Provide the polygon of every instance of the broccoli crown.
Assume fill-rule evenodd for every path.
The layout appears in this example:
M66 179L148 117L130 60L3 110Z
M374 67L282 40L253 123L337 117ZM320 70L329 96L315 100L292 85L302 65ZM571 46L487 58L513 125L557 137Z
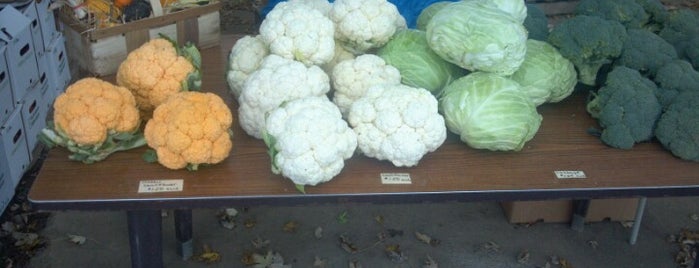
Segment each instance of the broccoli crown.
M646 30L638 29L628 29L628 36L618 60L616 62L617 65L622 65L637 70L647 76L654 76L658 70L667 63L678 58L675 48L669 43L656 34Z
M587 110L593 118L597 118L602 131L601 138L602 142L614 148L631 149L635 143L646 141L652 138L655 125L661 113L661 106L655 94L656 86L652 81L642 76L638 71L622 66L616 66L608 75L605 84L597 91L596 95L587 105Z
M544 11L535 4L526 4L527 10L527 16L524 21L523 24L527 30L529 35L527 36L531 39L542 41L546 41L548 37L549 32L548 23L548 18Z
M596 85L596 81L597 73L602 65L609 63L621 54L622 49L627 36L626 28L619 22L594 16L578 15L563 21L552 29L549 35L548 42L558 48L561 55L570 60L578 70L580 82L587 85Z
M694 70L691 64L687 61L678 59L669 62L664 65L658 70L654 79L655 82L659 87L657 91L658 97L662 105L666 108L676 97L680 93L687 91L699 91L699 71Z
M695 69L699 69L699 36L696 37L692 39L691 39L688 45L685 50L685 58L692 64Z
M658 35L670 43L676 48L678 55L682 56L685 55L685 50L688 44L694 37L699 36L699 12L686 8L682 8L670 12L666 20L662 29L660 31Z
M641 28L648 23L650 17L646 12L644 8L634 0L617 0L613 1L605 0L581 0L575 10L575 15L583 15L596 16L610 20L618 21L628 28Z
M654 32L659 31L669 15L668 9L666 7L660 0L635 0L635 2L642 6L645 11L649 16L648 23L643 27Z
M693 161L699 161L699 106L696 104L699 103L699 91L689 91L682 93L671 103L666 111L661 115L655 130L655 136L662 145L674 155L682 159Z

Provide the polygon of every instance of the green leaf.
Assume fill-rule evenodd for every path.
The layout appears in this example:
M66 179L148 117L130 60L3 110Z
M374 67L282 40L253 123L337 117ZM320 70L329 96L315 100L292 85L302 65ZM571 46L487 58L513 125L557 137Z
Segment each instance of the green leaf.
M299 184L295 184L296 189L300 192L304 194L306 194L305 189L305 185Z
M262 136L263 136L263 141L264 141L268 148L267 152L270 157L271 165L271 169L274 174L280 174L281 170L276 163L275 158L276 160L276 155L279 153L275 146L276 144L276 138L265 131Z
M142 158L145 162L149 163L153 163L157 162L158 159L156 151L152 149L148 149L142 156Z

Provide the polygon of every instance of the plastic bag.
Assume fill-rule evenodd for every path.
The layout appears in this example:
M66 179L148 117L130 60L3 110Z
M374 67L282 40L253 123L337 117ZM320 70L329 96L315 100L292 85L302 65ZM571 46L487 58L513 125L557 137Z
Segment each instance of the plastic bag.
M422 10L426 7L436 2L444 1L446 0L389 0L387 1L395 5L401 14L405 18L408 28L415 28L417 18ZM284 1L278 0L269 0L268 5L263 8L261 14L263 19L270 10L278 3ZM333 3L333 0L328 1Z

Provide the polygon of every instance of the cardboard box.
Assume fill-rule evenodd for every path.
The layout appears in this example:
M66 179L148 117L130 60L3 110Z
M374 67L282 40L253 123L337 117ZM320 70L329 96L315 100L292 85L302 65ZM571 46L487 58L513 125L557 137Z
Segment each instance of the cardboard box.
M188 42L196 44L198 48L202 49L219 45L220 39L220 24L219 11L222 2L213 2L206 5L187 9L155 17L152 17L102 29L96 29L74 18L70 11L61 10L58 14L59 19L65 26L63 33L67 41L66 45L70 63L75 75L82 71L94 76L103 76L115 74L119 66L126 58L127 54L149 40L157 37L162 33L176 40L181 44Z
M8 66L5 61L5 56L6 46L0 42L0 126L10 115L14 109L14 98L13 98Z
M48 47L49 43L58 33L56 23L56 18L54 12L51 10L49 10L50 0L36 0L36 8L40 26L41 28L41 33L43 44L41 49L44 50Z
M30 89L21 102L21 114L23 127L24 127L27 150L29 152L33 152L38 142L38 136L41 131L46 125L46 106L42 98L40 84L36 83L34 88ZM30 153L30 161L32 161L31 157Z
M32 36L34 51L36 55L43 53L44 48L43 44L42 35L39 19L37 12L36 5L35 1L30 1L28 5L23 6L19 9L30 21L30 31Z
M12 87L13 97L15 102L20 101L27 91L38 79L38 69L33 44L31 32L31 21L23 14L11 6L5 6L0 12L0 28L4 28L0 33L0 43L5 44L6 48L5 55L6 61L9 71L10 80Z
M0 214L4 212L14 196L15 191L9 172L9 168L6 162L0 159Z
M65 90L65 89L70 83L72 78L69 65L65 39L63 35L59 33L54 38L49 44L46 50L46 57L48 69L47 71L48 81L50 85L54 88L54 97Z
M561 223L570 222L573 213L572 200L543 200L541 201L522 201L502 202L500 203L507 218L509 223L528 223L540 221L555 223ZM586 218L586 222L597 222L606 220L615 221L632 221L635 217L638 200L638 198L612 198L608 199L592 199L589 206Z
M8 167L11 187L14 189L19 182L30 163L29 153L27 149L26 137L22 123L21 112L21 106L19 104L4 124L0 126L0 161L6 162Z

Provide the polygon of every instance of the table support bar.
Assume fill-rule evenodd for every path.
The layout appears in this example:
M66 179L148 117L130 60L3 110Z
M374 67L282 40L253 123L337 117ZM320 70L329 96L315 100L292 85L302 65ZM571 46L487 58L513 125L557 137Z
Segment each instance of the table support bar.
M160 210L133 210L127 212L127 216L131 258L132 268L156 268L163 267L162 248L162 216Z
M187 260L193 256L193 247L192 220L192 209L178 209L174 211L175 230L177 241L177 249L178 253L182 258L183 260Z
M646 204L647 200L647 197L640 197L639 199L634 221L632 230L629 241L630 244L633 245L636 243L639 231L640 231L640 227Z

